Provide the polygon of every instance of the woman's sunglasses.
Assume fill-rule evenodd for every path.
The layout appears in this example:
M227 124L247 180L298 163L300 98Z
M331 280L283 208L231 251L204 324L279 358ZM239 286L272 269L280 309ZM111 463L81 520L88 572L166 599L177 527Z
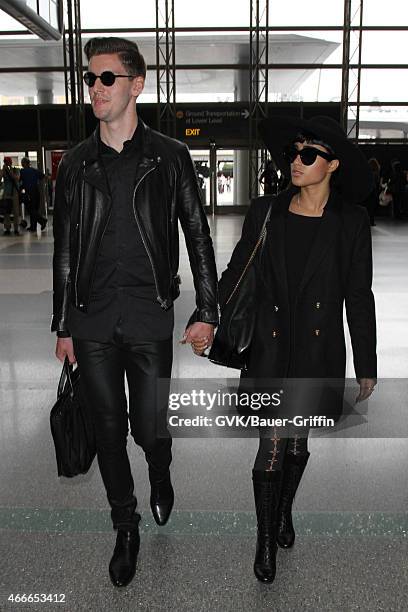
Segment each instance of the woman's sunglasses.
M87 72L83 75L83 79L87 86L92 87L95 85L97 78L99 78L104 86L112 86L117 78L128 78L136 75L123 75L115 74L110 71L104 71L101 75L97 75L92 72Z
M328 161L332 161L335 157L334 155L321 151L313 147L305 147L299 151L293 144L284 150L284 157L289 163L293 163L299 154L302 164L309 166L313 164L316 160L317 156L321 156Z

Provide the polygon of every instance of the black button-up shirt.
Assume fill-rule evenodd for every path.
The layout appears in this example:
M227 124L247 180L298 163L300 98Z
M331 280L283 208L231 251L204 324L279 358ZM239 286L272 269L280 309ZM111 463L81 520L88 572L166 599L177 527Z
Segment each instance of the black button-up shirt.
M166 339L172 334L174 322L174 308L164 311L158 302L152 267L135 218L133 207L133 198L136 170L139 163L143 147L143 131L139 126L130 140L126 141L120 153L100 141L99 146L100 158L106 173L112 201L111 213L98 253L88 312L84 314L70 305L68 317L68 328L73 337L104 342L112 341L115 326L121 329L124 341L158 341Z

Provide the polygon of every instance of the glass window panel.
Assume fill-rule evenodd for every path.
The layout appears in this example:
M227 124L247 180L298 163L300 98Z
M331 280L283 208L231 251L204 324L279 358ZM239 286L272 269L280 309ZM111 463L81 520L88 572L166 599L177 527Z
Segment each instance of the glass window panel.
M273 0L270 4L269 21L271 26L277 25L282 26L342 26L344 17L344 0L314 0L311 2L305 2L305 0Z
M277 25L281 26L324 25L343 25L343 0L313 0L313 2L304 2L304 0L273 0L270 4L269 21L271 26ZM208 0L204 3L200 3L199 10L191 11L191 0L175 0L175 13L176 27L202 27L225 26L236 27L250 24L250 4L248 0L237 0L233 2L221 2L217 0Z
M400 138L408 136L408 106L360 106L360 138Z
M25 30L24 26L17 21L6 13L0 9L0 30L7 31L21 30Z
M39 15L45 20L49 23L50 21L50 1L48 0L40 0L39 3Z
M127 27L138 28L156 28L155 0L148 0L144 2L138 2L127 0L116 0L110 3L98 2L94 0L81 0L81 27L84 29L93 29L100 28L105 29L110 27L115 28L123 28Z
M249 63L249 34L240 32L229 33L221 32L186 33L176 35L176 56L177 64L224 64ZM272 32L269 37L269 63L333 63L342 64L342 33L338 32Z
M194 4L194 11L192 0L175 0L175 27L230 27L249 26L250 20L250 5L248 0L235 0L233 3L229 2L221 2L218 0L208 0Z
M40 40L38 37L24 36L24 39L17 40L14 36L12 41L10 40L5 41L3 36L0 39L0 66L9 68L20 67L34 67L32 66L45 67L54 66L63 67L63 54L61 41ZM20 78L16 73L15 77L19 82Z
M50 3L50 22L53 27L57 29L59 28L59 20L58 3L52 0Z
M234 64L249 61L249 35L241 32L197 32L195 33L181 33L176 35L176 64Z
M341 95L341 69L327 69L307 70L295 69L293 70L271 70L269 73L269 102L291 101L320 102L339 102Z
M380 1L373 0L364 2L363 15L363 24L369 26L377 25L378 26L387 26L408 25L408 3L400 0L388 0L385 4Z
M193 159L195 166L198 178L201 191L202 200L205 206L210 206L210 172L209 149L190 149L190 153Z
M328 31L309 31L301 32L297 31L280 33L274 33L273 30L270 34L271 43L269 53L269 63L319 63L342 64L342 32Z
M154 34L144 33L137 34L133 33L121 32L120 34L107 32L102 34L105 36L120 36L135 42L138 46L140 52L143 56L147 65L156 66L156 39ZM98 34L87 34L82 36L82 44L84 48L87 41ZM86 66L87 62L85 55L83 53L83 58L84 66Z
M53 92L53 102L65 102L64 76L63 72L51 72L49 73L6 73L0 74L0 90L1 94L0 101L1 105L22 104L38 104L38 91L49 92Z
M406 102L407 94L408 70L398 69L363 69L361 79L361 88L360 97L361 101L375 101Z
M362 41L362 63L387 64L399 64L404 63L408 64L408 49L407 44L408 36L408 32L396 31L364 31Z
M270 102L291 101L309 101L339 102L341 94L341 69L325 69L309 70L294 69L292 70L269 70L269 98ZM178 102L211 102L248 101L249 95L248 73L242 70L238 71L220 69L212 70L178 70L176 77L176 93ZM153 101L153 99L144 97L142 101ZM154 95L154 90L145 92Z
M178 70L176 74L176 98L178 102L225 102L234 100L234 92L237 86L236 75L239 71L229 70L203 70Z
M380 138L385 139L397 139L406 138L408 134L406 131L405 133L400 129L390 129L385 125L377 124L376 127L368 128L360 124L359 135L359 140L370 139L376 139Z

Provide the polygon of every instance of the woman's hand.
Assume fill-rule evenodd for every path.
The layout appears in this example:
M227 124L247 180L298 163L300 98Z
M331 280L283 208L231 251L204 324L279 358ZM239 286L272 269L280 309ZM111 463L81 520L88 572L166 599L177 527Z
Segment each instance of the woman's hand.
M195 340L191 342L192 349L195 354L199 356L202 356L204 352L209 346L208 341L209 343L209 339L207 337L203 337Z
M203 353L212 343L214 335L214 325L201 322L196 322L186 329L181 342L183 344L190 343L195 354L201 356Z
M370 397L377 383L377 379L373 378L362 378L357 380L360 386L360 390L359 394L356 399L356 403L366 400Z

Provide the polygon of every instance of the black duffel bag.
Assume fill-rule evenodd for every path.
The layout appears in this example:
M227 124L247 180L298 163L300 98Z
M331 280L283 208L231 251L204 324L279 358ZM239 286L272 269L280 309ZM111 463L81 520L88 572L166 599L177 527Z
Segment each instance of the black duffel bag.
M58 476L72 477L88 471L96 454L96 450L94 430L92 423L80 390L80 376L78 367L74 370L66 356L57 391L57 401L50 412L50 425L56 453Z

